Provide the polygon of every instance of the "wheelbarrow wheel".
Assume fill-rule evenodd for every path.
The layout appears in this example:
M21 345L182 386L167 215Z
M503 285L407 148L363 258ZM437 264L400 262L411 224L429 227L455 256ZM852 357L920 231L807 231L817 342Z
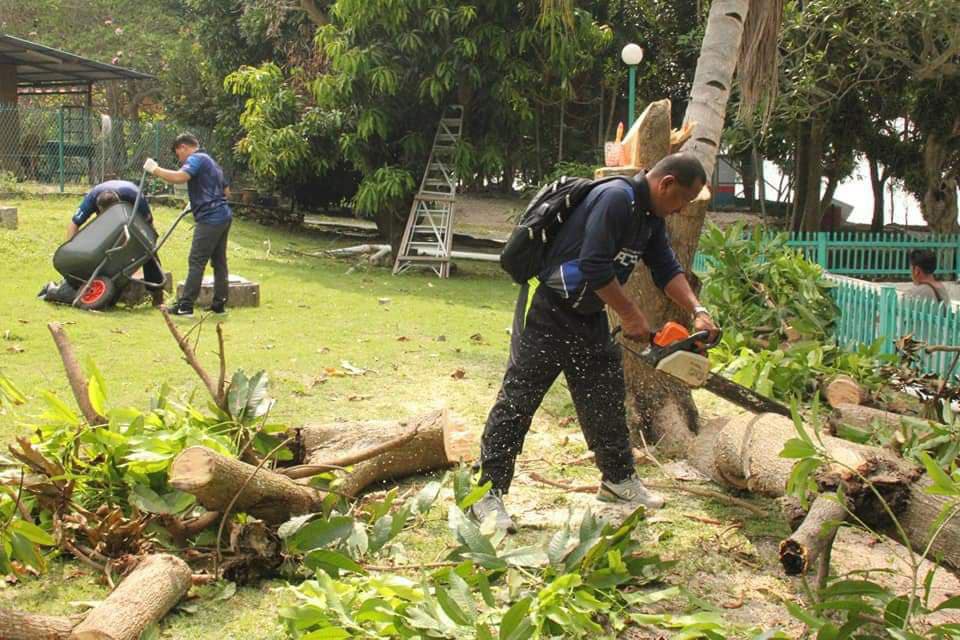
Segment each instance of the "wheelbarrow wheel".
M117 288L114 282L110 278L97 277L92 281L83 294L78 302L78 307L88 310L101 310L109 306L113 301L117 293Z

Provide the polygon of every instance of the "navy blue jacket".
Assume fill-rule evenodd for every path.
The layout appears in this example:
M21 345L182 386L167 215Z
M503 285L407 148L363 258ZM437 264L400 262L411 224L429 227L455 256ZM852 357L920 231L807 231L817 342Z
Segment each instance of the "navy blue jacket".
M97 197L105 191L112 191L116 193L121 201L126 202L132 205L136 203L139 190L136 184L123 180L110 180L94 186L84 197L78 209L71 219L80 228L93 214L97 213L96 202ZM148 223L152 221L151 211L146 196L140 198L137 210Z
M615 278L622 284L626 282L638 262L642 259L649 269L656 285L661 289L682 270L668 239L665 220L650 212L649 186L643 173L632 179L613 180L593 188L564 223L548 249L544 268L538 276L539 281L581 313L595 313L603 310L605 304L594 292L607 285Z

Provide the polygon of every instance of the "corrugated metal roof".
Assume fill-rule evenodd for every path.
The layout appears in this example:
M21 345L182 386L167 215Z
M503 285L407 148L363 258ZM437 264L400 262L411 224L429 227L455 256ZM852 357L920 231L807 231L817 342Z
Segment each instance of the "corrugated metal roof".
M18 87L38 87L42 86L87 84L110 80L134 79L155 79L152 75L89 59L5 34L0 34L0 64L15 64L17 69Z

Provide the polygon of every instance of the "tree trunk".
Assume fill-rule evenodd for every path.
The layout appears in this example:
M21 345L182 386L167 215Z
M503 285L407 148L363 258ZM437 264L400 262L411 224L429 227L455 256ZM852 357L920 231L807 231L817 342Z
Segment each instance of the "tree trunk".
M283 523L292 516L317 511L325 494L272 471L254 466L233 458L229 458L204 447L194 446L183 451L176 457L169 471L169 483L176 488L196 496L200 504L210 511L224 512L239 491L244 488L232 508L232 512L244 512L272 524Z
M957 221L958 211L957 189L958 185L956 176L945 175L945 165L948 155L947 143L937 134L929 133L925 142L923 154L923 173L925 178L926 190L921 199L923 217L932 232L950 234L960 232L960 226Z
M781 564L787 575L803 575L824 553L832 542L839 524L848 518L847 508L834 498L821 495L816 498L799 528L788 538L781 542L779 552Z
M870 178L873 195L873 212L871 224L871 232L881 232L884 225L884 188L886 176L881 177L878 161L875 158L868 156L868 161L870 173Z
M712 175L721 138L734 73L738 59L745 22L750 4L749 0L714 0L711 5L694 79L690 100L685 116L685 122L695 123L693 137L684 145L683 150L691 152L699 158L708 176ZM695 237L700 235L698 228Z
M356 451L369 448L390 440L400 438L405 433L413 431L414 436L398 446L387 450L374 457L356 464L343 477L338 491L348 496L355 496L372 484L451 466L462 460L473 459L475 439L458 420L452 420L445 409L405 421L381 422L346 422L304 426L300 431L305 464L312 465L332 464Z
M146 556L138 565L102 603L90 611L70 636L71 640L137 640L148 626L159 621L171 609L175 606L191 587L191 569L185 562L174 556L166 554Z
M675 433L678 443L686 433L691 437L696 430L698 414L689 389L674 379L628 357L624 361L624 372L627 394L626 406L630 417L630 428L635 441L641 440L638 435L648 431L656 442L666 429ZM628 165L650 168L670 152L671 109L670 100L661 100L650 104L641 115L624 145L625 161ZM668 320L675 320L687 325L689 316L676 306L656 287L648 270L638 267L625 285L626 293L646 315L652 327L658 327ZM699 198L680 213L667 219L667 224L673 247L682 266L687 270L692 262L709 199L709 191L705 189ZM612 310L608 310L611 326L619 326L619 320ZM680 453L686 449L682 446L671 453Z
M831 457L840 463L819 470L815 479L821 493L834 492L842 486L852 511L867 524L902 543L901 538L865 478L890 506L909 537L909 545L921 554L933 537L931 528L949 499L928 494L923 490L930 484L917 468L887 449L866 446L829 436L822 436L823 444ZM737 416L724 423L708 425L698 436L687 438L688 458L701 472L730 487L774 497L783 497L795 461L778 456L787 441L797 436L792 420L773 414ZM955 512L946 521L933 546L945 565L960 570L960 516Z
M809 137L807 150L806 175L802 177L805 191L802 198L803 208L799 210L800 220L799 226L801 231L819 231L822 216L821 203L821 192L823 172L823 161L825 137L825 126L822 119L813 117L809 126Z
M6 609L0 609L0 637L4 640L67 640L76 624L81 620L83 616L76 616L72 618L41 615Z
M406 209L390 207L378 211L374 216L374 220L377 227L378 235L384 241L389 242L394 259L398 254L402 238L413 201L411 200Z
M754 149L751 147L739 154L744 195L749 211L752 213L756 211L756 198L755 194L757 181L757 169L754 163Z

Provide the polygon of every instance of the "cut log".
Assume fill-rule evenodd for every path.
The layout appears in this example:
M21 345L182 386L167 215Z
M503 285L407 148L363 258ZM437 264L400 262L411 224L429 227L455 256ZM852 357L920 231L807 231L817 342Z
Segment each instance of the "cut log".
M365 488L375 483L448 467L462 461L471 460L475 455L476 438L458 420L452 419L444 409L406 421L394 422L348 422L304 426L301 430L301 441L305 451L304 462L308 465L334 464L360 450L369 449L387 441L398 439L403 443L355 465L349 472L344 473L338 490L348 496L356 496ZM415 435L407 440L402 435L415 430Z
M137 640L148 626L157 622L173 608L192 586L192 573L190 567L177 557L167 554L158 554L145 557L138 565L102 603L90 611L81 623L74 628L69 640Z
M816 498L799 528L788 538L780 543L779 552L781 564L788 575L801 575L806 573L809 567L814 566L832 542L838 526L848 518L847 508L834 498L822 495Z
M42 615L6 609L0 609L0 639L7 640L67 640L76 624L82 620L84 616L67 617Z
M195 446L182 451L172 463L169 473L169 483L176 488L196 496L199 503L210 511L223 512L240 490L244 488L233 507L233 512L244 512L270 523L276 524L284 522L294 515L309 513L318 510L325 494L272 471L254 466L233 458L227 457L204 447Z
M834 418L833 422L846 424L856 427L872 430L875 424L885 427L898 428L903 424L923 427L927 426L927 421L921 418L909 416L864 406L846 403L841 403L833 407L838 415Z
M831 407L836 408L840 405L861 405L865 399L865 393L859 384L851 377L844 375L836 375L827 385L824 390L824 395L828 403Z
M940 497L927 494L924 489L929 484L916 466L907 462L888 449L867 446L824 435L821 440L829 455L839 463L818 471L815 479L822 493L833 492L842 487L856 516L878 531L900 542L904 542L874 492L880 493L908 534L910 547L922 554L933 539L933 556L950 568L960 569L960 515L955 511L946 521L936 538L932 529L947 501ZM691 464L730 487L776 497L783 496L795 461L778 456L786 442L797 435L792 421L774 414L748 415L733 417L722 427L714 424L701 435L695 436L689 448Z

